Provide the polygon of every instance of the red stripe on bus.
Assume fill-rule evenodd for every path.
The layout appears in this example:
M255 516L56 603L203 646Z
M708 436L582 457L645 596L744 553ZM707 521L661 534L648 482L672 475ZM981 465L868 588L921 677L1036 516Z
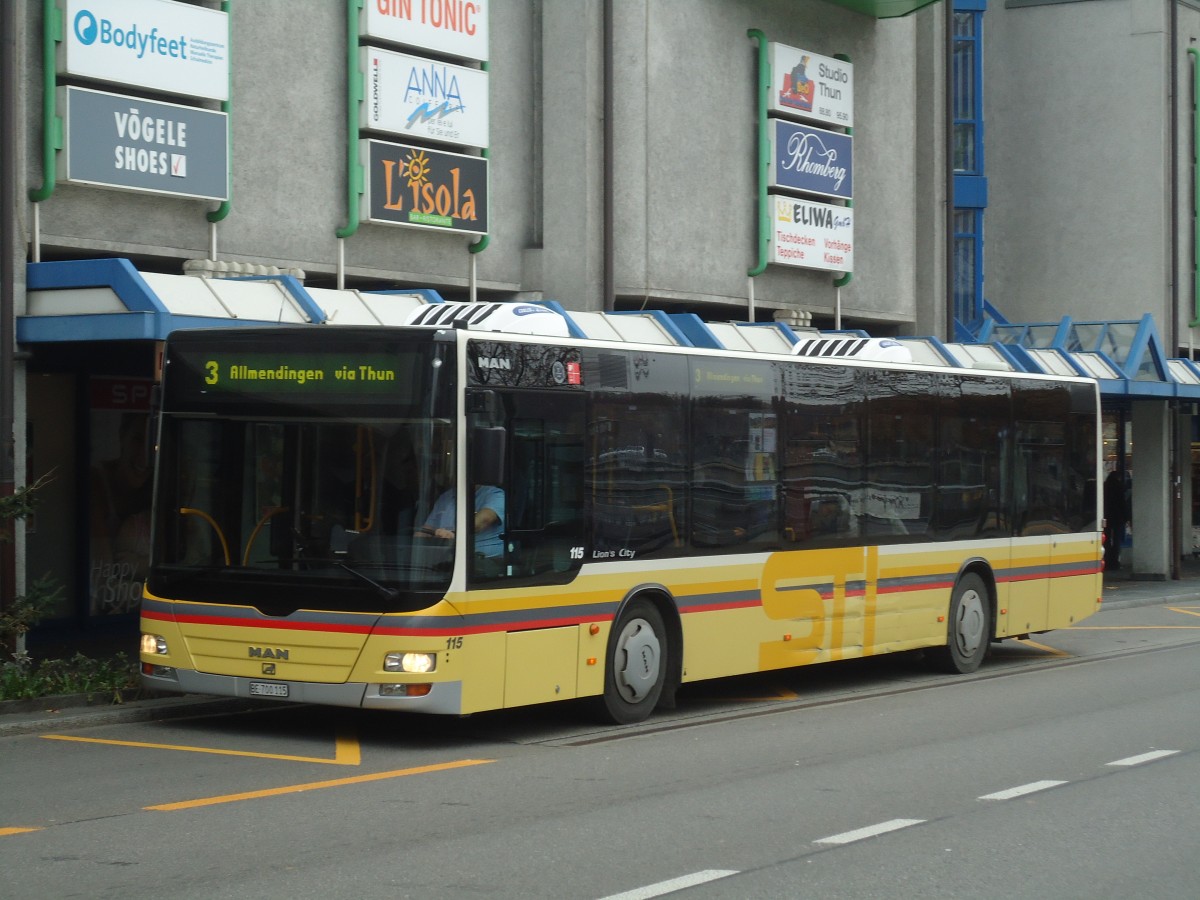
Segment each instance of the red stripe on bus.
M147 611L143 611L142 618L186 624L227 626L276 629L280 630L328 632L359 634L369 634L372 630L370 625L361 626L315 622L292 622L261 620L222 616L176 615L163 614Z

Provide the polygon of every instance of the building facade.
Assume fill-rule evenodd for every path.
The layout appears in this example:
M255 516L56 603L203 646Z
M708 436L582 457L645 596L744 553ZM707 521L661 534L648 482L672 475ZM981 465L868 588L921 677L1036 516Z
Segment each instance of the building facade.
M50 632L129 628L140 591L149 502L147 416L163 338L173 327L282 321L331 328L363 304L388 322L387 292L434 293L447 300L550 300L576 311L667 309L713 320L772 321L954 340L1006 340L1033 367L1037 341L1013 323L1149 319L1152 338L1127 341L1100 380L1121 438L1121 470L1130 466L1126 424L1139 450L1135 563L1150 577L1167 577L1192 528L1190 504L1173 504L1174 477L1190 492L1191 398L1167 363L1190 353L1195 313L1192 183L1192 34L1200 32L1200 12L1186 0L1094 0L1060 5L998 0L745 0L31 0L5 5L5 172L5 328L4 393L11 415L10 488L48 475L37 516L20 529L6 564L9 594L50 570L66 588ZM1142 525L1166 509L1169 522L1157 543ZM852 231L824 246L831 222L852 222ZM1154 377L1131 377L1124 367L1148 360Z
M1194 495L1195 389L1172 376L1170 358L1194 359L1200 323L1197 272L1197 56L1200 52L1200 6L1190 0L1086 0L1066 3L1043 0L990 0L980 14L986 156L985 300L1009 322L1062 324L1064 316L1074 321L1074 345L1099 350L1124 370L1124 385L1106 388L1105 460L1132 489L1132 542L1124 562L1144 577L1171 577L1182 555L1197 552L1192 522L1200 522L1200 499Z

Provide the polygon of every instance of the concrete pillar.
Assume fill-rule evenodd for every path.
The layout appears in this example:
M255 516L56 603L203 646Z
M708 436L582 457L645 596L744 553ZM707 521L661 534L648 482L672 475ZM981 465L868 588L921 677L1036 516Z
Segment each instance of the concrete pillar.
M1132 557L1132 573L1135 578L1159 580L1169 578L1171 497L1169 458L1170 445L1169 410L1166 400L1135 401L1132 405L1133 470L1132 513L1131 519L1133 536Z
M1176 417L1176 473L1180 480L1179 489L1181 517L1178 542L1180 555L1185 558L1190 557L1193 552L1193 527L1199 523L1193 520L1192 506L1193 486L1191 455L1192 417L1190 404L1185 404L1184 411Z

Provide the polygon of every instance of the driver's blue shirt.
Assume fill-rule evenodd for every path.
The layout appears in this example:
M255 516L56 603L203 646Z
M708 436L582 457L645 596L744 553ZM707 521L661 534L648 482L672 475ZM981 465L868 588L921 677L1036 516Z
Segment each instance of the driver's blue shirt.
M489 485L478 485L475 490L474 512L478 513L481 509L491 509L498 517L498 522L477 532L475 536L475 549L477 553L490 557L498 557L503 555L503 542L502 538L505 512L505 495L502 489ZM435 502L425 523L425 527L431 529L443 528L455 530L455 490L451 488L442 493Z

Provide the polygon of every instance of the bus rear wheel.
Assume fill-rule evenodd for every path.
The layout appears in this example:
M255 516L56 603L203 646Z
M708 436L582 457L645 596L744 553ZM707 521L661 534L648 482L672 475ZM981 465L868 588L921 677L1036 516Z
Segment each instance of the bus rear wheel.
M661 697L667 673L667 644L665 626L661 615L655 606L645 599L634 599L625 609L617 621L610 636L606 656L605 688L603 696L604 713L616 724L630 724L642 721L650 715Z
M933 666L939 670L957 674L967 674L977 670L985 657L990 639L989 631L991 602L989 593L983 580L978 574L966 573L956 584L950 603L947 642L946 646L926 650L927 657Z

